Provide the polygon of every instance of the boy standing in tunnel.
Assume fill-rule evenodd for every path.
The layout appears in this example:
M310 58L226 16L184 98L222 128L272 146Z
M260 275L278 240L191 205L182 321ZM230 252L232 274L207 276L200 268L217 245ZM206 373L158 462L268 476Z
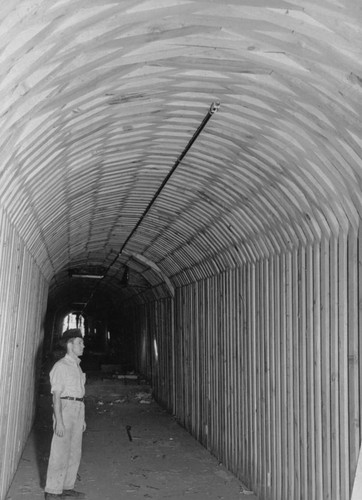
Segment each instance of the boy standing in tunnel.
M85 498L85 494L74 490L75 483L80 462L82 443L82 435L85 429L84 411L85 375L81 370L79 357L83 354L84 344L80 329L69 329L62 335L61 342L66 351L65 356L55 363L50 373L51 390L53 397L53 427L54 431L49 460L45 490L45 499L49 500L68 497L79 498Z

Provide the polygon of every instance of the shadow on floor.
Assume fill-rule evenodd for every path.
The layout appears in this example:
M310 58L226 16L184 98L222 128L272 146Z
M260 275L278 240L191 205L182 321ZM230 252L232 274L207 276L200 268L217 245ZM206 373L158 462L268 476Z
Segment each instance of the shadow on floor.
M84 435L83 453L77 489L86 492L88 500L190 499L231 500L241 499L258 500L255 496L250 492L192 437L166 412L152 400L150 387L133 384L125 384L117 380L102 380L95 378L88 381L86 404L87 429ZM35 425L27 443L16 474L6 500L36 500L42 498L52 433L51 398L48 393L39 396L39 405Z

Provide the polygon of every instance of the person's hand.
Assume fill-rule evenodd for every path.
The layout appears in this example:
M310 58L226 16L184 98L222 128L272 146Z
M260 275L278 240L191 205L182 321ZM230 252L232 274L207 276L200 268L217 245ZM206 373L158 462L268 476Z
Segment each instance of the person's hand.
M83 427L83 433L85 431L87 426L85 421L84 420Z
M63 437L65 433L65 428L63 423L58 421L55 423L55 427L54 430L55 434L59 437Z

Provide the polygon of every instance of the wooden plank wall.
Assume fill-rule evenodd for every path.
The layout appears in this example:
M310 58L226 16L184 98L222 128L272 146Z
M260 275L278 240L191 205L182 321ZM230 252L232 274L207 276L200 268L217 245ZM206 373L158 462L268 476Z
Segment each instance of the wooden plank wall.
M35 406L36 381L39 375L38 371L41 346L43 336L42 325L46 303L47 285L39 270L7 218L5 213L0 208L0 381L0 447L1 451L0 470L0 499L3 500L10 485L33 421Z
M194 436L264 500L350 500L361 439L362 366L361 359L361 331L359 296L361 292L360 253L357 234L351 233L307 247L289 251L177 290L173 313L170 302L142 306L147 310L148 336L157 338L159 356L157 369L153 367L153 382L156 395ZM169 325L172 316L175 328Z

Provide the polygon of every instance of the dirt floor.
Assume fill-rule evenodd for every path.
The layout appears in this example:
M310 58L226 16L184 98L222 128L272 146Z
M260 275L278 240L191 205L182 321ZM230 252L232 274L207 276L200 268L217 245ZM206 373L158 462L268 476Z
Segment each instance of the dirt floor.
M83 455L76 488L86 493L88 500L190 499L233 500L241 499L258 500L255 496L179 425L173 417L152 400L150 388L146 385L128 384L118 380L103 380L95 378L87 383L86 413L87 425L83 443ZM46 390L39 397L39 408L34 428L28 440L16 474L6 500L35 500L44 498L43 490L52 432L51 423L51 398Z

